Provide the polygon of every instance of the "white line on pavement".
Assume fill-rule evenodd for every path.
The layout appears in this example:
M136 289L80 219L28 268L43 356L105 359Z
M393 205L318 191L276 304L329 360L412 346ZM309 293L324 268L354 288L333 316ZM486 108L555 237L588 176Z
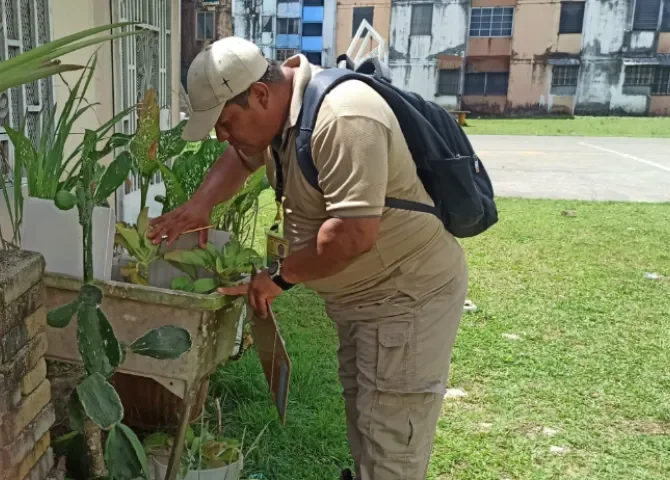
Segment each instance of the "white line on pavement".
M658 168L665 171L670 172L670 167L648 160L606 148L595 145L585 142L579 142L579 144L596 149L613 154L629 159L651 166Z

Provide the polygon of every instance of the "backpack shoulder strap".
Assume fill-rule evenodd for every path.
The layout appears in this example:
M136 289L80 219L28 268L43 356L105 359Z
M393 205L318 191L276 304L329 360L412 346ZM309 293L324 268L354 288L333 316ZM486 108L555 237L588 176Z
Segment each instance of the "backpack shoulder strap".
M302 173L310 185L321 193L318 178L318 171L313 161L311 146L311 139L316 122L319 109L326 95L335 87L345 81L352 79L366 79L367 77L347 69L337 68L331 68L323 71L314 76L307 85L304 92L301 111L297 122L298 128L296 143L297 160Z

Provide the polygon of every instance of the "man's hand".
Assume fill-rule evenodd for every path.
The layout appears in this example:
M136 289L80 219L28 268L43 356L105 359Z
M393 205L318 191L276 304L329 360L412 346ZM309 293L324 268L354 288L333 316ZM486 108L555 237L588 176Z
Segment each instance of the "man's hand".
M172 211L164 215L154 219L150 223L151 228L147 236L155 244L161 243L163 235L168 237L166 239L167 245L171 245L180 235L187 231L194 229L208 226L210 218L210 209L200 204L193 199ZM199 232L199 243L201 248L205 248L208 238L208 230L203 230Z
M283 293L282 289L275 284L270 277L266 269L253 276L250 283L234 287L218 288L217 292L226 295L238 296L248 294L249 303L257 316L264 319L268 317L268 308L272 303L276 297Z

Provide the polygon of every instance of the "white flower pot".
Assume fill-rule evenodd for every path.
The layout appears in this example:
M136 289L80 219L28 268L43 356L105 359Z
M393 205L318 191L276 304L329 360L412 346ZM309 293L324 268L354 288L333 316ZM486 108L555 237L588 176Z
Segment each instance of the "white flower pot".
M58 209L52 200L29 197L24 199L23 220L21 230L21 249L38 252L44 256L46 264L45 271L49 273L69 275L79 278L83 278L83 232L79 222L79 214L76 208L66 211ZM103 281L112 279L112 263L115 229L115 214L112 209L105 207L95 207L93 213L93 233L92 237L94 278Z
M241 452L238 461L232 464L220 468L205 470L195 470L189 471L185 478L178 474L177 477L180 480L239 480L243 469L243 456ZM167 472L168 457L164 457L152 456L152 463L154 471L154 480L165 480Z

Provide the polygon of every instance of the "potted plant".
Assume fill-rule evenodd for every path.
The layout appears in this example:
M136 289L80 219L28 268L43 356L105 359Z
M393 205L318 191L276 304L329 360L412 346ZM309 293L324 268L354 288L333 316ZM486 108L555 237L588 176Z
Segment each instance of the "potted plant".
M15 130L6 125L6 131L14 147L14 164L12 182L14 189L12 198L3 190L5 201L13 230L12 243L24 249L41 253L45 259L47 272L80 276L83 270L82 257L77 251L83 234L79 228L79 220L76 211L62 211L56 208L54 201L58 193L72 188L81 163L78 159L84 147L83 140L67 154L67 144L76 123L86 112L96 106L85 101L85 97L93 78L98 57L94 54L70 91L68 99L57 118L55 106L47 113L45 133L41 137L36 147L25 133L25 127ZM96 250L93 260L96 279L111 279L111 257L114 235L114 214L107 202L107 198L97 198L93 210L94 224L93 237ZM117 121L130 110L126 110L95 130L93 134L99 139L104 138L112 129ZM92 184L98 183L105 168L96 161L92 174ZM119 139L113 135L104 150L108 154L116 145ZM73 238L73 242L55 243L52 238ZM22 172L26 173L26 186L22 188Z

